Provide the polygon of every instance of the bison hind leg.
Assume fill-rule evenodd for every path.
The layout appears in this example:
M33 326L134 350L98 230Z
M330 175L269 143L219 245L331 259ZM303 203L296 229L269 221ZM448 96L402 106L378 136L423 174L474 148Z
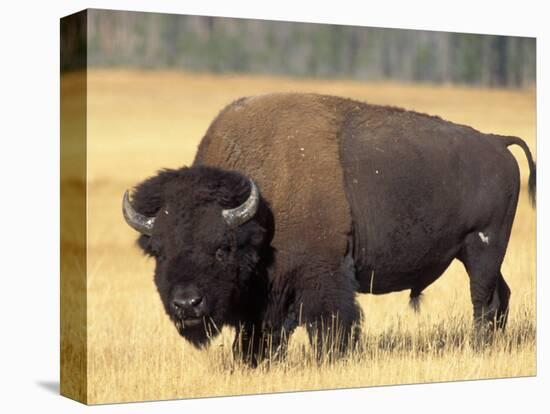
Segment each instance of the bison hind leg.
M361 310L355 299L355 293L357 289L357 281L347 272L342 270L341 266L326 261L322 258L310 256L310 262L304 265L300 270L300 275L295 286L295 307L300 310L300 321L305 324L313 353L318 361L333 361L356 349L361 332L360 328L362 317Z
M475 233L468 236L464 247L459 258L464 264L470 280L470 290L474 311L474 324L476 332L476 343L480 339L484 340L492 336L494 329L504 329L507 323L510 290L502 275L500 268L505 254L508 238L508 232L487 231L481 234ZM485 234L494 235L492 240ZM485 240L481 235L486 236Z

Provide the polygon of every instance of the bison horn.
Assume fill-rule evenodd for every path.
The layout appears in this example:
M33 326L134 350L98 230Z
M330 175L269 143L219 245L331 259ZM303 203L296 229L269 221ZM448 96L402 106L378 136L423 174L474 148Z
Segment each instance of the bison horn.
M258 208L259 202L259 193L258 189L253 180L249 179L250 185L250 194L248 198L244 203L237 207L232 209L226 209L222 210L222 215L225 221L229 226L236 227L246 222L252 218L256 213Z
M149 217L137 212L133 207L130 202L129 193L130 192L126 191L123 198L123 215L125 219L129 226L141 233L151 237L155 221L155 217Z

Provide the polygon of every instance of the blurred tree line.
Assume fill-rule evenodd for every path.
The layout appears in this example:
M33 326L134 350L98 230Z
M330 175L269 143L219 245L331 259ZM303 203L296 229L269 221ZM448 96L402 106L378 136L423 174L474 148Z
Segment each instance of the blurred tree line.
M217 72L247 72L314 77L335 77L374 80L388 79L406 81L444 82L491 86L522 87L535 83L536 49L534 38L377 28L210 17L102 10L88 10L88 65L93 66L129 66L147 68L179 68L189 70Z

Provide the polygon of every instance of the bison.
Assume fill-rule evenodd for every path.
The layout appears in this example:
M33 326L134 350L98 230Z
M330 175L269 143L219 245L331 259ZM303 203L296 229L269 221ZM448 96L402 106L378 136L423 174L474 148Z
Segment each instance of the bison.
M127 191L123 199L123 212L128 224L140 233L137 245L155 260L155 283L165 310L181 335L197 347L203 346L225 326L236 327L235 349L245 350L245 360L255 366L267 354L265 337L270 337L270 346L284 355L285 339L299 323L305 325L312 342L340 333L342 350L353 336L361 313L355 301L355 293L383 294L410 289L411 303L416 304L421 292L438 278L455 258L463 262L469 277L475 327L506 327L510 290L501 272L517 205L520 186L518 163L506 147L516 144L524 150L530 169L528 188L533 203L535 196L535 163L526 142L517 137L492 135L430 115L332 96L284 93L242 98L224 108L211 124L201 142L191 167L165 170L135 186L131 200Z

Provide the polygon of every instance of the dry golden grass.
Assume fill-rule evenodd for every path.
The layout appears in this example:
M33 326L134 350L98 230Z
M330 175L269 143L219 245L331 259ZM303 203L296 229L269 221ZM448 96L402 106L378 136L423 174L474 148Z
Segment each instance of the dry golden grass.
M522 194L503 272L512 290L509 329L489 347L475 352L468 341L472 312L467 277L460 263L454 263L444 276L426 290L421 313L417 315L408 309L408 292L380 296L362 295L358 297L365 315L363 347L335 364L313 364L305 333L300 328L292 338L288 359L253 371L231 360L231 331L227 328L208 350L197 351L180 339L164 313L152 279L153 262L144 258L134 244L136 234L124 224L120 210L123 191L163 167L177 167L191 163L197 145L210 122L222 107L240 96L279 91L308 91L340 95L382 104L390 104L439 115L446 119L472 126L482 131L521 136L535 152L535 91L512 91L344 81L312 80L235 76L218 76L165 72L93 70L89 73L88 96L88 315L88 403L94 403L347 387L531 375L535 375L535 214L527 202L525 183L528 168L522 152L515 150L522 174Z

